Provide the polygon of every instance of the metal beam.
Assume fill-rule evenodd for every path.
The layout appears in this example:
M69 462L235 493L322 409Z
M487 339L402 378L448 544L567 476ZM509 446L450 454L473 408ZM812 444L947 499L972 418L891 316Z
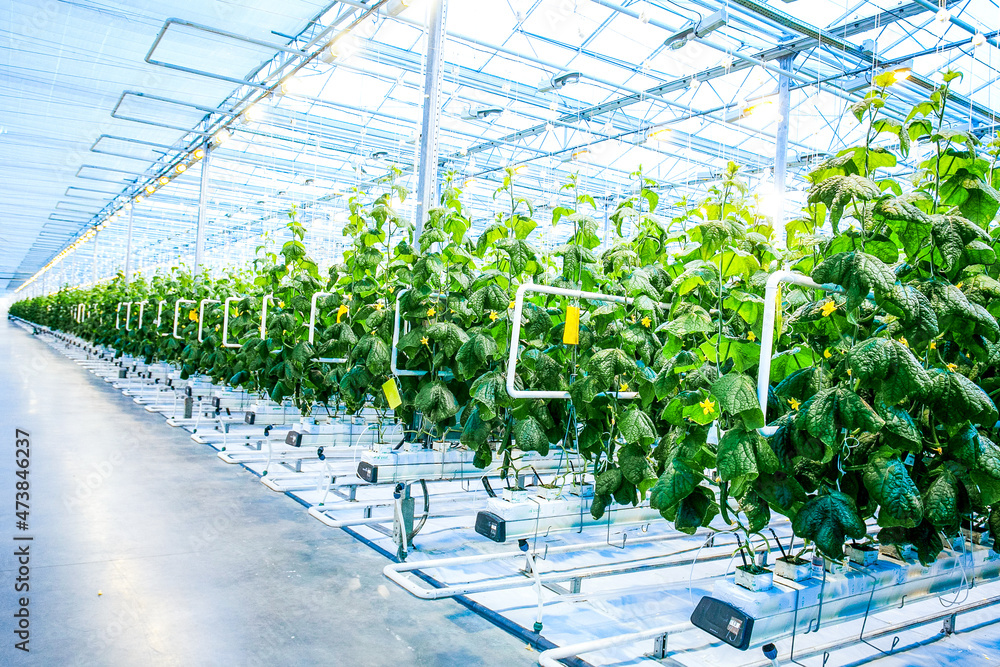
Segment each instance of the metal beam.
M206 143L205 154L201 161L201 170L198 214L195 241L195 252L193 272L196 276L202 266L205 233L208 222L207 218L210 158L211 152L210 148Z
M418 180L414 243L418 244L422 232L425 215L429 209L437 205L437 188L439 165L439 140L441 105L440 92L442 77L443 55L447 8L447 0L430 0L428 8L428 31L423 102L423 112L419 150L417 161L419 171Z

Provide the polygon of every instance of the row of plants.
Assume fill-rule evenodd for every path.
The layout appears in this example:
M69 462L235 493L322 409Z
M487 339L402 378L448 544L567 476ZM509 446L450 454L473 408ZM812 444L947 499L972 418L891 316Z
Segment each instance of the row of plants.
M556 208L543 221L571 233L549 254L535 246L541 214L518 188L516 172L509 169L495 195L497 212L476 237L460 190L450 178L419 239L392 206L407 195L392 171L375 192L352 195L344 260L322 273L306 252L306 231L291 211L285 241L276 252L263 243L252 268L212 280L175 271L126 285L121 278L88 290L68 290L14 304L12 314L70 332L130 355L181 365L185 376L198 374L310 410L354 413L367 407L406 423L411 439L455 439L474 452L477 467L500 463L505 477L518 469L519 452L563 448L584 462L594 484L593 517L599 520L609 506L648 502L679 530L739 530L750 556L762 541L773 512L790 518L794 532L827 558L842 559L845 541L866 539L866 520L876 519L880 544L915 545L921 561L930 562L961 528L1000 527L1000 451L994 395L1000 391L1000 268L997 264L998 145L946 126L949 85L960 75L948 72L943 84L902 119L886 113L892 75L882 76L852 112L866 131L864 143L841 151L814 169L803 215L787 224L782 246L733 164L700 200L681 200L664 214L658 184L637 171L633 193L609 216L609 239L598 236L597 204L574 177L561 187L572 205ZM770 436L755 392L767 277L786 266L836 290L784 289L780 294L766 411ZM223 300L231 295L230 335L242 348L222 347L222 304L188 310L175 339L172 316L127 332L114 326L119 301ZM528 292L521 317L516 387L566 392L569 399L512 399L505 388L515 295L526 282L624 297L625 302ZM924 156L903 186L897 160L917 151ZM315 341L308 341L312 297L322 291ZM391 359L396 308L402 320L395 374ZM92 316L76 323L72 306L87 302ZM268 300L265 337L258 332L264 299Z

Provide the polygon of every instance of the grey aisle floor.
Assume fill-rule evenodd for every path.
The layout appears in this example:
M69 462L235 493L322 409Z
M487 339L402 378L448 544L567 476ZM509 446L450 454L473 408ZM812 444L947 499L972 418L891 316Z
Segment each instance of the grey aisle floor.
M387 560L341 531L322 526L291 499L267 490L249 473L221 462L209 448L192 442L188 433L171 427L54 350L4 319L0 324L0 472L0 554L0 665L173 665L268 666L291 665L533 665L537 656L521 642L453 601L419 601L392 585L380 573ZM30 511L28 531L15 530L15 428L30 432ZM15 593L14 533L30 536L30 593ZM29 596L30 654L14 649L15 600Z

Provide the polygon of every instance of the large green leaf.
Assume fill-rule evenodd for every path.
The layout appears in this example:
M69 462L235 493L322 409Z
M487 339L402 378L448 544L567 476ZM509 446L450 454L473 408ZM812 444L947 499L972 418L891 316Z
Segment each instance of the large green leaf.
M545 430L536 418L530 417L518 419L515 425L513 434L515 443L518 448L524 451L536 451L545 457L548 453L549 449L549 439L545 432Z
M495 418L499 409L509 404L509 396L506 390L506 379L501 371L492 371L481 376L470 386L470 394L477 403L483 419L490 420Z
M619 348L600 350L588 362L587 369L589 373L595 380L601 389L607 389L612 383L615 377L622 374L631 375L636 369L635 361Z
M714 493L708 488L703 486L697 486L689 495L681 500L677 507L674 526L677 530L690 535L695 533L698 528L710 526L712 520L719 512L719 508L715 501Z
M471 335L458 351L456 356L457 366L457 375L462 378L470 378L480 369L487 365L499 355L499 349L494 339L490 336L477 332Z
M807 430L809 434L833 448L836 444L837 437L842 427L852 432L858 428L864 432L876 432L882 428L884 421L861 397L848 388L842 386L823 390L804 403L795 417L795 427Z
M924 494L923 503L926 519L937 529L950 534L956 534L959 525L958 494L958 481L954 474L946 470L937 477Z
M414 401L414 408L420 411L427 420L436 423L441 423L454 417L459 412L459 405L455 397L444 382L436 380L425 385L418 393Z
M473 408L466 419L460 439L461 443L471 448L479 448L487 444L490 432L490 428L487 422L482 419L478 408Z
M659 510L661 514L678 504L681 500L689 495L698 485L702 478L701 474L679 459L673 459L650 491L650 504L653 509Z
M932 369L928 371L929 381L924 396L924 401L943 419L967 419L976 424L991 426L997 421L997 410L992 400L982 389L962 374L944 369Z
M868 463L863 470L863 481L870 495L880 506L878 521L880 526L896 526L913 527L919 523L923 515L923 508L920 493L901 460L895 456L891 458L875 458Z
M740 417L749 428L760 428L764 426L764 419L756 393L755 382L742 373L730 373L722 377L711 386L712 394L719 398L721 410Z
M808 203L824 202L830 210L830 219L835 231L847 205L853 201L868 201L881 198L883 194L878 185L870 180L860 175L835 175L814 185L808 193Z
M696 333L709 333L719 328L713 323L709 314L700 307L696 307L689 312L683 314L666 324L666 330L675 335L680 336Z
M843 557L843 545L846 538L861 539L866 536L866 526L859 516L853 499L844 493L832 492L826 495L818 496L808 500L795 516L792 523L793 530L797 536L814 541L821 552L830 558L838 560Z
M453 322L435 322L426 328L427 336L437 343L448 357L454 356L464 343L469 342L469 337L463 329Z
M727 431L719 442L717 456L718 473L722 480L733 483L734 494L741 495L742 489L760 475L768 475L777 471L779 467L778 459L768 443L755 429L748 430L740 426Z
M891 405L908 398L921 396L930 379L923 367L907 346L896 340L881 338L872 338L856 345L847 353L846 360L853 373L853 377L879 389L886 403Z
M872 290L877 295L890 292L896 278L886 264L874 256L861 252L848 252L835 255L825 260L813 269L811 277L818 283L830 283L839 285L844 288L848 298L847 309L852 309L860 305Z
M655 441L657 437L655 428L649 415L639 407L635 406L626 411L620 420L618 426L622 436L627 443L636 444L646 447Z

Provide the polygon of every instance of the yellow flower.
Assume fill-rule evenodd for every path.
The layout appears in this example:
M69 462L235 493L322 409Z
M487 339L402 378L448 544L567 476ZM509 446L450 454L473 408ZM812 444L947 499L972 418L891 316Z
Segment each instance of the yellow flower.
M374 308L378 311L381 311L384 307L383 303L377 302L374 304Z
M510 301L508 308L508 310L516 308L515 307L515 301Z
M349 309L346 305L342 304L338 307L337 314L337 323L340 323L343 315L349 313Z
M899 342L908 348L909 347L907 339L904 337L900 337Z
M623 382L625 383L621 383L619 391L622 392L627 392L629 388L629 386L627 382Z
M848 375L851 376L853 375L852 369L848 369L847 372Z
M489 318L491 321L495 322L498 318L499 317L496 312L497 311L490 311Z
M427 312L427 317L432 317L436 315L436 310L433 308L429 308Z
M794 398L791 398L787 400L789 404L793 410L798 410L800 406L800 402Z
M757 340L756 336L753 331L750 331L747 336L748 340L752 342Z
M647 316L648 317L644 317L641 321L642 325L646 328L649 328L651 325L651 319Z
M959 290L960 289L963 287L964 284L965 283L960 281L956 286Z
M631 324L632 323L636 323L636 316L633 314L630 319Z
M279 307L283 308L285 307L285 303L283 301L279 300Z
M422 337L421 339L421 343L425 346L429 346L429 339L426 337Z
M351 301L353 299L353 295L352 294L348 294L344 297L349 301Z
M832 357L832 353L830 352L829 348L826 348L823 353L823 355L825 359L829 359Z
M937 348L936 341L931 341L929 347L929 349L934 350Z
M950 363L946 365L947 369L952 372L956 372L958 369L957 365L953 363Z
M198 314L196 310L190 310L189 313L188 318L190 321L197 322L199 318L198 319Z
M837 310L837 306L832 300L825 303L822 308L822 313L823 317L827 317Z
M707 415L714 411L715 407L715 403L709 399L706 399L698 404L703 410L703 414Z

